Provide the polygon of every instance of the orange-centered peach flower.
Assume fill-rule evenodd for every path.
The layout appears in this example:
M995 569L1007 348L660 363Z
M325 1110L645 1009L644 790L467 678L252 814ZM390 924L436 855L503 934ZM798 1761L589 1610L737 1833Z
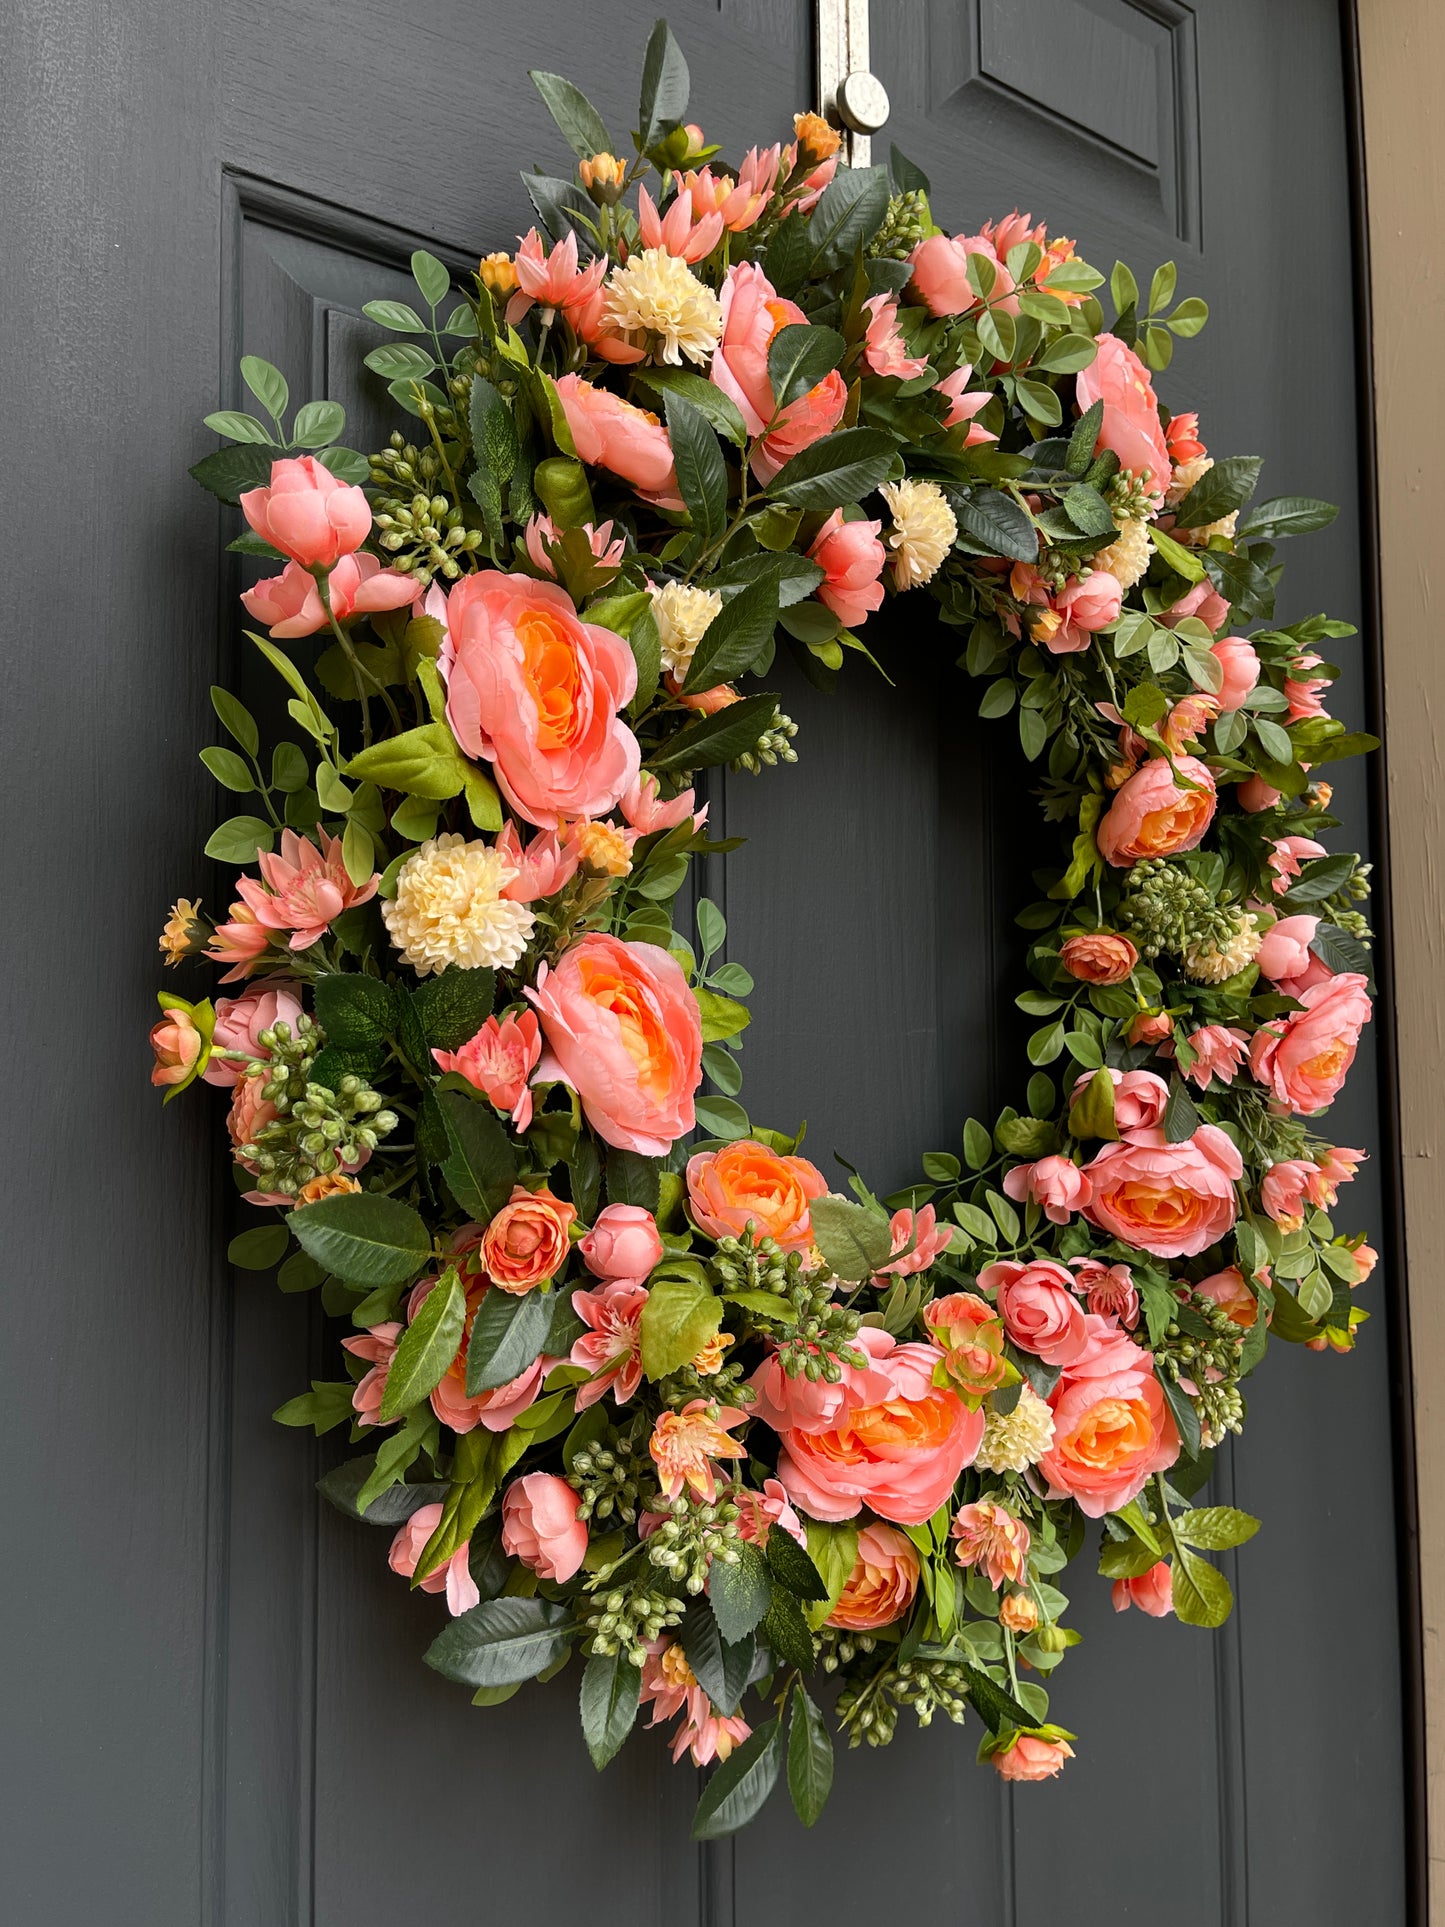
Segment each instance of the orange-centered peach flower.
M1099 849L1108 862L1117 867L1128 867L1142 859L1164 857L1190 850L1200 843L1214 815L1217 800L1214 776L1202 762L1190 756L1175 756L1173 769L1165 758L1150 759L1120 787L1099 824L1096 834ZM1176 770L1196 786L1186 789L1175 780Z
M908 1536L894 1526L874 1521L860 1530L855 1565L826 1624L844 1630L869 1632L903 1619L912 1605L920 1577L920 1559Z
M808 1203L828 1189L822 1174L805 1158L780 1155L755 1140L743 1139L690 1158L686 1171L691 1212L700 1229L715 1238L740 1235L750 1224L758 1237L769 1236L785 1251L807 1251L812 1238Z
M723 1458L746 1458L747 1449L729 1436L730 1431L747 1420L745 1411L719 1407L698 1398L677 1411L664 1411L657 1420L648 1447L657 1469L662 1490L668 1498L678 1497L685 1485L698 1497L709 1503L715 1502L717 1490L714 1461Z
M521 1296L561 1270L569 1249L568 1227L575 1214L573 1206L557 1199L545 1188L535 1193L517 1185L510 1201L493 1216L481 1238L480 1257L491 1281L504 1291Z

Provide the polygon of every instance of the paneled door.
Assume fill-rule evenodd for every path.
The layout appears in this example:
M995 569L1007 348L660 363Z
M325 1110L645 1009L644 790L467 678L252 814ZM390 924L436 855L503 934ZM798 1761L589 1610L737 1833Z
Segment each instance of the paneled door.
M1266 1397L1217 1483L1267 1524L1233 1569L1240 1611L1222 1636L1111 1615L1105 1587L1080 1570L1073 1619L1088 1637L1057 1683L1056 1712L1083 1735L1077 1765L1057 1783L1010 1792L972 1764L977 1733L903 1731L888 1753L847 1756L824 1821L803 1835L781 1801L738 1841L699 1850L686 1837L696 1778L640 1734L600 1779L585 1758L570 1692L533 1688L484 1713L420 1664L435 1609L388 1574L375 1536L334 1516L313 1493L325 1454L267 1416L334 1352L308 1304L221 1264L232 1196L203 1107L159 1113L144 1079L155 929L215 818L210 782L196 763L211 682L237 674L233 530L183 474L213 444L199 423L242 352L263 353L364 422L375 398L352 389L365 299L399 292L409 250L424 243L461 270L529 224L518 167L566 165L526 68L573 74L616 128L630 125L652 2L415 0L406 8L312 0L25 0L7 13L2 286L14 529L3 657L9 901L7 1156L6 1771L0 1874L8 1918L65 1927L328 1927L385 1921L744 1927L918 1919L992 1927L1147 1920L1179 1927L1403 1922L1403 1777L1385 1293L1354 1362L1271 1351ZM1342 518L1295 556L1284 614L1361 611L1346 123L1336 0L876 0L871 63L893 101L882 135L930 171L937 218L958 231L1022 205L1102 267L1172 260L1215 317L1162 382L1171 405L1199 408L1212 444L1266 456L1268 491L1330 495ZM1021 942L1009 934L1044 846L1025 763L978 703L925 603L882 633L894 687L853 673L833 695L786 683L801 763L714 786L715 821L748 840L719 878L734 953L759 979L747 1055L749 1108L861 1166L885 1190L1019 1091ZM782 135L815 92L809 0L676 0L671 20L693 67L693 113L729 152ZM1365 1052L1339 1120L1349 1142L1381 1141ZM1338 706L1361 719L1365 676L1350 658ZM1345 764L1344 815L1365 819L1364 782ZM1360 1221L1379 1223L1379 1187L1360 1181Z

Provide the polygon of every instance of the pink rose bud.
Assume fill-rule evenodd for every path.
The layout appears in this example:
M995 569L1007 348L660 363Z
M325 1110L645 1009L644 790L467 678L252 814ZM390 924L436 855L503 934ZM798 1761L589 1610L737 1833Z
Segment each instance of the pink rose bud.
M1236 711L1256 686L1260 671L1259 659L1253 647L1244 637L1226 636L1218 639L1212 646L1212 653L1219 662L1223 671L1223 681L1218 694L1218 700L1223 711Z
M1122 1578L1114 1582L1112 1589L1112 1602L1116 1612L1123 1612L1135 1605L1150 1616L1161 1618L1172 1613L1172 1573L1168 1562L1161 1560L1141 1576Z
M456 1550L447 1561L419 1582L420 1590L430 1593L445 1592L449 1612L456 1617L480 1603L480 1592L469 1571L469 1542ZM407 1578L412 1577L428 1542L441 1520L443 1508L439 1502L419 1507L403 1525L394 1538L387 1561L393 1571Z
M257 535L304 568L331 569L342 557L357 550L371 532L372 511L362 488L342 483L319 461L310 455L273 461L269 486L244 492L238 500L247 520Z
M1257 958L1261 974L1272 981L1297 978L1309 967L1311 960L1310 946L1314 940L1320 920L1318 916L1302 914L1279 919L1263 936Z
M609 1204L599 1215L591 1232L580 1241L579 1249L583 1260L594 1275L604 1279L644 1280L662 1259L665 1251L652 1213L641 1207L627 1204Z
M825 570L825 579L816 592L818 600L846 626L855 628L883 603L884 589L880 578L888 556L880 538L881 522L865 520L844 522L841 510L833 511L809 547L808 556Z
M501 1540L505 1551L544 1579L563 1583L580 1569L588 1544L587 1525L577 1517L580 1499L563 1478L549 1473L530 1473L512 1482L504 1495Z
M1069 1159L1054 1154L1031 1164L1019 1164L1009 1170L1003 1180L1003 1191L1016 1202L1030 1200L1040 1204L1052 1223L1067 1224L1075 1212L1084 1208L1089 1201L1090 1185L1088 1177Z

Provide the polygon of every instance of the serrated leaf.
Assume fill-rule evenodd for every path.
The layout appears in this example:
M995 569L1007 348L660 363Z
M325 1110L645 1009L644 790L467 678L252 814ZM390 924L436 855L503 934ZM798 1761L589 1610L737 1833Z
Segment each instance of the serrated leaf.
M780 1721L776 1717L755 1730L712 1775L698 1803L690 1835L695 1841L726 1837L748 1823L760 1811L776 1785L783 1759L783 1735Z
M190 467L188 474L224 502L236 506L242 493L269 485L273 461L285 459L285 449L270 442L259 444L249 442L236 444L216 450Z
M538 1598L506 1597L483 1602L453 1621L432 1644L425 1656L426 1663L445 1677L473 1687L498 1687L518 1684L532 1678L560 1658L567 1649L570 1622L567 1608Z
M786 325L775 334L768 348L767 360L769 381L773 394L775 414L816 386L841 362L846 349L844 338L833 329L803 323Z
M697 1271L663 1270L654 1274L639 1322L642 1367L648 1379L655 1381L681 1369L714 1337L721 1323L722 1306L698 1267Z
M790 1796L799 1819L807 1827L813 1826L821 1815L830 1793L834 1774L834 1745L823 1715L800 1684L795 1689L792 1699L788 1738L787 1773Z
M492 1289L485 1294L474 1317L468 1341L466 1387L468 1398L510 1383L522 1373L540 1356L550 1331L555 1304L552 1296L533 1289L519 1296Z
M456 1271L451 1268L432 1289L401 1337L388 1370L379 1416L382 1423L398 1417L429 1396L445 1374L456 1355L465 1325L466 1294Z
M517 1173L516 1153L511 1138L489 1105L454 1091L440 1091L438 1098L451 1149L441 1171L460 1208L472 1219L485 1225L510 1197Z
M1206 526L1242 507L1254 491L1262 465L1262 457L1229 457L1218 461L1204 473L1175 510L1175 529L1190 530Z
M817 1601L828 1598L828 1587L809 1554L792 1535L775 1523L769 1529L764 1554L775 1579L800 1600Z
M749 1542L737 1541L734 1547L738 1555L735 1563L715 1559L709 1570L709 1600L722 1638L730 1644L738 1643L759 1626L767 1613L773 1590L768 1568L761 1553Z
M819 439L793 456L769 485L766 493L775 500L805 509L828 510L856 503L887 479L897 449L892 437L878 430L862 427L840 429Z
M959 526L985 553L1013 560L1035 561L1038 553L1039 537L1026 510L1010 497L992 489L977 489L969 496L953 491L949 498Z
M704 1599L690 1605L680 1631L680 1640L689 1664L714 1706L727 1715L733 1714L748 1683L756 1652L756 1643L750 1634L732 1645L723 1640L710 1605Z

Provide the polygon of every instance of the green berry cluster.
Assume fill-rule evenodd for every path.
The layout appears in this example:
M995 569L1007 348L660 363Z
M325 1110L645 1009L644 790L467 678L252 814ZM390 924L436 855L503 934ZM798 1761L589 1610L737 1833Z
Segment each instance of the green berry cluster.
M1176 1385L1183 1376L1193 1385L1193 1400L1209 1440L1217 1443L1226 1433L1242 1431L1244 1404L1238 1389L1241 1331L1224 1307L1207 1297L1192 1292L1167 1327L1162 1345L1154 1351L1155 1365Z
M726 1489L711 1503L686 1493L659 1504L668 1514L646 1542L649 1561L675 1580L681 1580L689 1594L696 1596L703 1591L711 1564L716 1560L724 1564L737 1564L740 1508Z
M916 1656L902 1662L886 1664L863 1679L849 1681L839 1694L835 1710L853 1748L865 1742L872 1746L886 1745L893 1739L900 1707L911 1706L920 1725L926 1727L940 1709L955 1723L963 1724L967 1711L967 1674L962 1664Z
M438 574L451 581L461 573L460 557L481 548L484 538L482 530L466 526L466 512L444 492L441 465L437 451L406 443L400 432L393 432L388 446L371 458L371 483L379 492L374 501L374 518L380 546L388 553L390 567L415 576L424 585Z
M1164 950L1182 956L1189 948L1204 952L1224 949L1238 932L1238 911L1217 904L1209 889L1187 870L1164 859L1144 859L1133 865L1117 915L1119 925L1129 933L1144 958L1152 960Z
M799 760L792 744L798 732L798 725L782 711L778 711L769 727L762 733L754 747L733 759L729 766L733 771L758 774L763 766L775 767L778 763L793 764Z
M586 1640L590 1654L609 1656L622 1652L640 1669L647 1656L647 1648L666 1628L680 1624L685 1604L680 1597L652 1585L639 1582L629 1587L614 1587L600 1596L585 1620Z
M278 1114L237 1151L251 1164L265 1189L293 1197L312 1179L357 1167L398 1124L396 1113L383 1108L385 1099L362 1079L350 1073L339 1080L335 1091L311 1081L312 1067L326 1040L320 1027L303 1012L293 1027L283 1020L259 1035L258 1043L270 1053L269 1060L256 1060L246 1074L264 1079L262 1094Z
M567 1479L579 1497L578 1517L583 1520L607 1521L614 1518L631 1525L639 1512L639 1490L642 1479L655 1476L645 1445L636 1440L633 1427L625 1431L581 1448L573 1455Z
M917 189L890 198L884 221L866 251L869 256L905 261L924 237L931 222L931 218L926 195Z

